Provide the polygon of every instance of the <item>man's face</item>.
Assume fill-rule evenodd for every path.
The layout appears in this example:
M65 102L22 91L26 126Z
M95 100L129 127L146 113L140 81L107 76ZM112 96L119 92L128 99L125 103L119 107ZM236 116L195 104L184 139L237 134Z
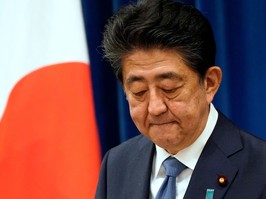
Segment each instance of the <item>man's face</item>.
M197 139L205 127L209 111L209 105L213 97L206 92L206 87L205 80L201 83L197 73L190 67L185 64L180 56L177 52L169 50L165 51L154 49L152 50L138 50L125 57L122 61L123 69L122 73L123 77L123 84L129 105L131 117L140 132L151 140L156 144L173 154L190 145Z

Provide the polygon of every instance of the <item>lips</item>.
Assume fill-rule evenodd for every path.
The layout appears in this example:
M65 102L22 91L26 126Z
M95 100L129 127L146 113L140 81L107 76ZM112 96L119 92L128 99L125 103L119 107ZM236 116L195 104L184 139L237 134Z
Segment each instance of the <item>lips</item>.
M173 121L169 121L171 122L167 121L169 122L151 122L150 125L153 126L157 125L158 126L172 124L177 122Z

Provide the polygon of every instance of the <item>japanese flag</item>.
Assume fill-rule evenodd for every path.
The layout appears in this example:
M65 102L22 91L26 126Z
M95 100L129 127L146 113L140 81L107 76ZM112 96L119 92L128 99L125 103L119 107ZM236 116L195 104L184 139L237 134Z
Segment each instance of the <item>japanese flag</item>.
M0 119L0 199L88 199L94 196L100 162L100 152L94 108L87 47L83 23L81 3L77 0L2 0L0 6Z

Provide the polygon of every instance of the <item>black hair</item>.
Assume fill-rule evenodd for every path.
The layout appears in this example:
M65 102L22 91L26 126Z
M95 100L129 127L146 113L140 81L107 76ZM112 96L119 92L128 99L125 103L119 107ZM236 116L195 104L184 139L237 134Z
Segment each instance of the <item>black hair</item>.
M198 73L201 79L203 79L208 68L215 65L215 60L216 48L212 28L207 19L195 8L191 6L176 2L173 0L140 0L135 4L131 4L122 8L110 18L105 28L103 43L102 44L105 55L104 55L110 62L118 79L122 82L122 67L121 60L127 55L136 50L140 49L147 50L156 48L164 50L173 49L177 51L181 56L184 62L189 66L195 69Z

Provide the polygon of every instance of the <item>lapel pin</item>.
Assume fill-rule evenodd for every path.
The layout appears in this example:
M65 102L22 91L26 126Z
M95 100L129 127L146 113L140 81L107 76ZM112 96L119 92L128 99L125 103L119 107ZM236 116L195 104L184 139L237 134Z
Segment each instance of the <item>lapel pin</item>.
M208 189L207 188L206 193L205 199L213 199L214 195L214 189Z
M218 176L217 180L219 185L222 187L223 187L227 186L228 182L228 180L226 176Z

